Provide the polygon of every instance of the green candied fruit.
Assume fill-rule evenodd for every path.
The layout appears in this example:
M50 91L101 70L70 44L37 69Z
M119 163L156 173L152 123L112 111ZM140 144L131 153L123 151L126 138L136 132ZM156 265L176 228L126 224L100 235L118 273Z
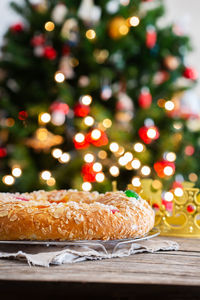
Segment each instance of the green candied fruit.
M133 197L137 199L138 201L139 197L139 196L135 191L131 190L126 190L125 193L126 196L129 197Z

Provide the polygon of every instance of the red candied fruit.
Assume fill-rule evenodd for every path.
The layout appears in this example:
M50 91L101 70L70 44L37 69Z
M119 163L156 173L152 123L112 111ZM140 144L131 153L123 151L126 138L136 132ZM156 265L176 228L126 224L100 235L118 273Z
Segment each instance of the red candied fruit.
M190 213L194 212L195 211L195 207L192 205L188 205L187 207L187 211Z
M112 209L111 211L114 215L117 211L118 212L120 211L117 209Z

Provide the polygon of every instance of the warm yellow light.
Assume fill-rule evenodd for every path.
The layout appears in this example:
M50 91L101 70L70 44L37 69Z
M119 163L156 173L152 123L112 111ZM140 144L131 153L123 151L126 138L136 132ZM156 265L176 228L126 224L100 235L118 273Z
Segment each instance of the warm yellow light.
M134 150L137 152L141 152L145 149L144 148L143 144L139 143L136 143L134 146Z
M118 156L122 155L123 154L125 150L124 147L120 146L119 147L119 148L115 154Z
M125 24L122 24L119 28L119 33L122 35L127 35L129 31L129 27Z
M130 161L133 159L133 154L131 152L126 152L124 155L124 157L128 163Z
M75 141L79 143L82 143L84 141L85 137L82 133L77 133L74 138L75 138Z
M163 171L165 175L170 176L174 173L172 172L174 172L172 167L170 166L166 166Z
M96 32L92 29L90 29L86 31L86 37L89 39L95 39L96 35Z
M98 157L101 159L105 159L107 156L107 152L103 150L100 150L98 153Z
M127 163L127 159L123 156L121 156L118 161L121 166L125 166Z
M73 68L78 66L79 64L79 60L77 58L73 57L69 60L69 63Z
M94 123L94 118L90 116L88 116L84 118L84 121L85 125L90 126L92 126Z
M86 105L90 105L92 102L92 97L89 95L85 95L81 97L81 100L82 104Z
M139 169L141 165L141 163L138 159L134 159L131 163L132 168L135 169Z
M55 26L53 22L51 21L47 21L49 22L46 22L44 26L46 31L50 31L49 32L54 30Z
M101 131L97 129L96 129L92 130L92 131L91 135L92 139L97 140L101 137Z
M127 170L132 170L132 166L130 161L128 162L127 163L125 167Z
M156 190L161 189L162 188L162 184L161 181L157 180L154 180L152 183L152 187Z
M53 152L51 152L53 157L58 159L59 158L60 158L62 154L62 150L58 148L56 148L51 151Z
M165 99L161 99L163 98L159 99L158 99L157 103L159 107L163 108L165 105L165 101L166 103Z
M100 172L102 169L102 164L97 162L95 164L94 162L93 169L95 172Z
M147 136L152 139L154 139L156 137L156 133L157 133L155 129L153 128L149 128L147 131Z
M173 102L171 101L166 101L165 104L165 109L168 111L172 111L173 110L175 106Z
M59 159L59 160L61 163L65 163L69 162L70 158L70 154L68 153L63 153Z
M120 4L124 6L125 6L129 5L130 1L131 0L120 0Z
M179 187L178 187L176 188L175 188L174 192L175 196L180 197L184 196L183 195L183 189Z
M197 174L194 173L190 173L189 176L188 176L190 181L195 182L199 179L198 178Z
M104 63L107 58L108 58L109 54L108 50L104 49L100 50L99 49L95 49L93 55L94 53L95 60L96 58L97 63L101 64Z
M132 185L136 187L137 187L141 186L141 182L139 177L133 177L132 181Z
M130 18L129 21L130 25L134 27L138 26L140 22L140 19L136 16L134 16Z
M119 150L119 146L116 142L112 142L109 147L110 149L110 151L115 152L117 152Z
M146 166L143 166L141 170L141 172L144 176L148 176L151 172L151 171L150 167Z
M176 154L173 152L169 152L168 154L167 152L166 158L168 161L173 162L176 160Z
M90 182L84 182L82 185L83 192L84 191L90 191L92 188L92 186Z
M45 128L41 128L37 129L36 133L36 137L41 141L45 141L47 139L48 133L47 129Z
M54 76L56 82L61 83L65 80L65 76L62 72L58 71L57 71Z
M99 182L103 182L105 178L105 175L102 173L97 173L95 177L96 181Z
M10 127L14 126L15 122L16 121L12 118L7 118L5 121L5 125L9 127Z
M112 125L112 121L109 119L104 119L102 123L105 128L110 128Z
M48 186L54 186L56 182L54 178L52 177L51 177L46 181L48 182L46 182Z
M12 175L15 177L20 177L22 173L22 172L21 168L17 167L14 167L12 170Z
M41 123L46 123L50 122L51 118L51 117L49 113L40 113L38 119L40 124Z
M182 129L183 125L181 122L175 122L173 125L173 127L177 130L178 130Z
M51 175L51 172L46 170L44 171L42 171L41 174L41 178L45 180L46 180L50 179Z
M111 166L109 169L110 174L115 177L117 177L119 174L119 168L116 166Z
M4 184L9 185L13 185L15 181L14 177L11 175L5 175L2 180Z
M172 201L174 197L173 194L174 193L168 192L167 191L164 195L164 199L167 201Z
M94 161L94 155L90 153L86 153L88 154L85 154L84 158L85 162L90 163Z

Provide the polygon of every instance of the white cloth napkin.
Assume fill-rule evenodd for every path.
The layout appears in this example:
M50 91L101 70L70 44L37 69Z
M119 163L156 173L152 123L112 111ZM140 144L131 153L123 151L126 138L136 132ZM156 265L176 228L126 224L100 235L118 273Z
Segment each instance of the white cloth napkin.
M63 246L29 245L22 245L0 244L0 258L14 258L20 260L24 260L30 265L36 265L45 267L49 267L51 265L59 265L65 263L73 263L88 260L99 260L108 258L112 258L128 256L132 254L144 252L148 252L153 253L162 250L168 251L169 250L178 250L179 246L176 242L168 240L163 240L159 239L154 239L139 241L137 242L135 241L127 243L118 243L112 241L104 242L87 242L73 243L69 242L67 245Z

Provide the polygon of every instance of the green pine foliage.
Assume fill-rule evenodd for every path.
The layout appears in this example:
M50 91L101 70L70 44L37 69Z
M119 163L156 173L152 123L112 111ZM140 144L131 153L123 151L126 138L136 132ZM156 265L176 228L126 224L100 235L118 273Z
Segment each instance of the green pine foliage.
M185 56L191 48L188 36L176 34L173 24L162 28L158 22L165 12L163 2L155 0L150 2L139 0L130 1L129 5L123 5L117 0L108 0L94 1L101 11L101 17L95 22L79 17L80 1L76 0L70 1L64 0L61 4L67 8L64 18L55 22L52 15L56 8L61 2L56 0L42 1L40 5L32 5L30 0L26 0L20 5L15 3L11 4L13 8L23 19L23 27L17 29L13 27L9 28L5 36L0 65L0 91L1 95L0 110L0 147L6 150L7 154L0 159L0 177L10 174L14 165L20 165L23 174L10 186L0 182L1 191L28 191L39 189L81 188L83 181L81 170L85 163L83 158L86 153L93 153L96 161L102 163L105 179L102 183L92 182L93 189L104 191L111 189L111 182L116 179L109 172L109 168L113 165L120 167L120 174L117 178L119 188L124 189L134 176L144 177L139 170L128 170L123 166L119 166L118 159L109 149L109 144L99 147L91 145L86 149L78 150L74 147L73 138L77 132L88 133L92 128L85 125L82 117L73 116L73 110L82 95L91 95L93 100L90 106L90 114L95 120L94 129L106 118L112 120L112 127L105 129L109 142L116 142L132 153L134 158L140 159L142 166L147 164L151 169L150 177L160 179L153 167L155 162L162 161L166 152L175 152L177 157L175 164L176 170L174 176L165 176L162 180L167 190L175 179L175 174L182 174L186 181L190 172L199 173L198 155L199 151L198 134L188 129L186 120L182 115L170 116L164 108L158 105L158 99L170 100L175 97L179 99L182 92L193 85L196 80L185 79L184 84L180 84L185 68L184 62ZM34 149L27 144L27 140L33 137L39 127L46 127L49 132L63 137L63 143L56 146L48 147L44 150ZM45 112L52 114L51 105L57 101L68 104L70 109L63 124L57 126L51 122L42 125L38 123L38 117L40 113ZM139 153L134 150L133 145L137 142L145 144L137 133L142 126L153 121L158 130L160 135L158 139L145 146L145 151ZM119 29L113 28L112 22L118 17L125 20L133 16L138 16L140 20L139 26L129 28L128 21L123 24L130 31L126 34L113 38L111 33ZM143 108L138 103L138 99L144 87L148 87L153 100L149 108ZM54 148L59 148L71 155L70 161L66 163L61 163L51 155ZM40 179L40 175L43 170L49 170L56 181L55 185L49 187L45 180ZM66 79L61 83L56 82L54 77L64 59L64 67L66 71ZM154 46L148 47L146 43L148 31L153 28L157 38ZM110 97L106 102L102 97L102 90L107 86L111 93ZM174 68L166 64L166 58L174 57L178 65ZM43 36L44 40L43 45L33 45L33 37ZM45 31L45 23L49 21L53 21L55 25L54 31ZM195 149L194 154L190 156L185 154L185 148L189 145L193 145ZM92 28L96 33L96 39L87 39L86 32ZM46 46L51 47L56 54L51 53L50 57L44 56L43 51ZM100 150L107 150L107 158L102 160L97 156ZM18 115L21 111L28 112L28 117L21 121ZM105 59L98 61L99 50L104 50ZM109 7L112 3L119 4L115 12L110 11ZM122 100L119 108L119 100L125 94L130 100ZM15 122L12 126L8 126L8 119ZM69 72L75 73L68 77ZM180 129L175 128L178 123ZM130 98L133 106L131 109Z

